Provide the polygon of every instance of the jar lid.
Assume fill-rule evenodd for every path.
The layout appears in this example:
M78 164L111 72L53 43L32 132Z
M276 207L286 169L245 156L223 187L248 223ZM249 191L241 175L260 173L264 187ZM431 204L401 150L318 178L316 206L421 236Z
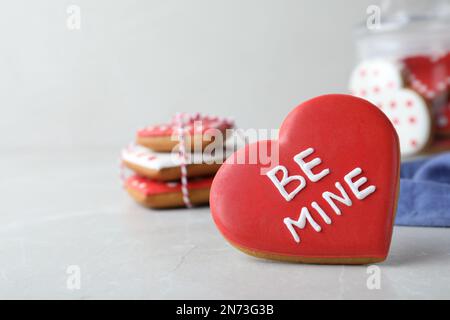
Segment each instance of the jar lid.
M450 0L383 0L379 6L369 6L367 10L368 17L366 21L355 28L355 35L357 42L359 55L364 58L380 56L394 58L397 56L412 54L441 54L446 51L450 50Z
M441 28L447 28L450 24L450 0L382 0L380 5L372 5L367 8L368 19L356 27L356 32L362 34L380 33L404 29L405 28L412 28L416 25L421 25L421 30L425 27L434 29Z

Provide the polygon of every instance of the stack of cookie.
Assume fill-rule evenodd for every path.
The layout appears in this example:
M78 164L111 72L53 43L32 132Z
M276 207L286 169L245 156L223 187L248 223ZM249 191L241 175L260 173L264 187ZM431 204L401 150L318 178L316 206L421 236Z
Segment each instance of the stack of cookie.
M437 55L420 55L408 56L396 59L387 59L379 58L363 61L354 69L350 82L350 90L353 95L369 100L387 115L396 129L399 136L402 156L407 157L425 153L432 153L450 149L450 52Z
M137 132L136 142L122 151L121 159L123 168L130 169L134 173L128 178L123 177L125 188L136 201L147 207L159 209L164 208L187 207L209 203L209 192L213 177L220 167L226 157L226 152L223 152L223 143L226 139L226 131L233 128L234 124L232 120L211 116L203 116L199 114L177 114L171 122L167 124L147 127Z

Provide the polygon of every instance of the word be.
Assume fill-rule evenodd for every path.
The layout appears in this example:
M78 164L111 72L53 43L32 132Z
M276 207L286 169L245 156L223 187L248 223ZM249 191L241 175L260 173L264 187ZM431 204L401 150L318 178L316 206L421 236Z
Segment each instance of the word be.
M268 172L267 175L283 197L288 202L292 201L307 185L306 179L300 175L289 176L287 168L283 166L279 165ZM299 166L310 182L317 183L331 173L330 169L325 169L318 173L314 173L312 170L323 162L320 158L316 158L308 162L304 162L306 158L314 153L314 149L310 148L294 156L294 160ZM361 177L355 181L353 180L362 174L362 168L356 168L344 176L344 181L358 200L363 200L376 191L376 187L372 185L362 190L360 188L369 180L365 177ZM307 206L301 209L299 218L295 221L288 217L284 219L284 223L294 238L295 242L300 243L300 238L294 227L301 229L305 228L307 222L311 225L316 232L320 232L322 229L318 223L314 220ZM343 214L335 202L339 202L349 207L353 204L351 199L340 182L336 182L335 186L341 195L326 191L322 193L322 197L334 212L337 216ZM314 200L310 205L320 216L326 224L330 225L332 222L331 218L325 212L321 206ZM290 193L286 190L286 186L293 181L299 182L299 185ZM279 172L283 173L281 179L276 176Z

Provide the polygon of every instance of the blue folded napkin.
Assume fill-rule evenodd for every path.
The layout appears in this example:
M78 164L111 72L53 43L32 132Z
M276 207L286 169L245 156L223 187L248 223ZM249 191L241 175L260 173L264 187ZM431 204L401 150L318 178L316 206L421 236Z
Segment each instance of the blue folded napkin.
M400 173L400 192L395 225L412 226L441 227L450 227L450 153L446 153L441 155L414 161L402 163Z

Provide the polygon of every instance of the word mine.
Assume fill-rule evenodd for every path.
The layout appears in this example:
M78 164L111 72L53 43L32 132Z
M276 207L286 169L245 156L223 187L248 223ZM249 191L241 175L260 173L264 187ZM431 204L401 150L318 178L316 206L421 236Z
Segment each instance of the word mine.
M306 177L299 175L289 175L287 168L281 165L275 167L266 174L275 186L283 198L288 202L292 201L301 191L307 187L307 182L306 178L313 183L317 183L331 173L330 169L325 169L319 172L314 173L312 170L322 163L321 158L315 158L309 162L304 159L310 156L314 153L314 148L310 148L297 154L293 159L298 165ZM357 199L362 201L375 192L376 187L372 185L362 189L363 185L367 183L368 179L362 175L363 170L357 167L344 176L344 181ZM283 221L296 243L300 243L300 238L295 228L296 227L301 230L305 228L308 222L317 233L322 230L321 226L313 219L309 207L305 206L301 208L298 220L293 220L287 216ZM324 191L321 195L322 198L334 212L338 216L342 214L341 210L337 205L338 202L350 208L353 204L351 198L345 190L340 182L336 182L335 186L338 192ZM315 210L324 222L329 225L332 224L332 220L323 208L314 200L309 206ZM288 192L285 187L292 182L296 182L299 184L293 191ZM280 180L278 177L280 172L282 173Z

